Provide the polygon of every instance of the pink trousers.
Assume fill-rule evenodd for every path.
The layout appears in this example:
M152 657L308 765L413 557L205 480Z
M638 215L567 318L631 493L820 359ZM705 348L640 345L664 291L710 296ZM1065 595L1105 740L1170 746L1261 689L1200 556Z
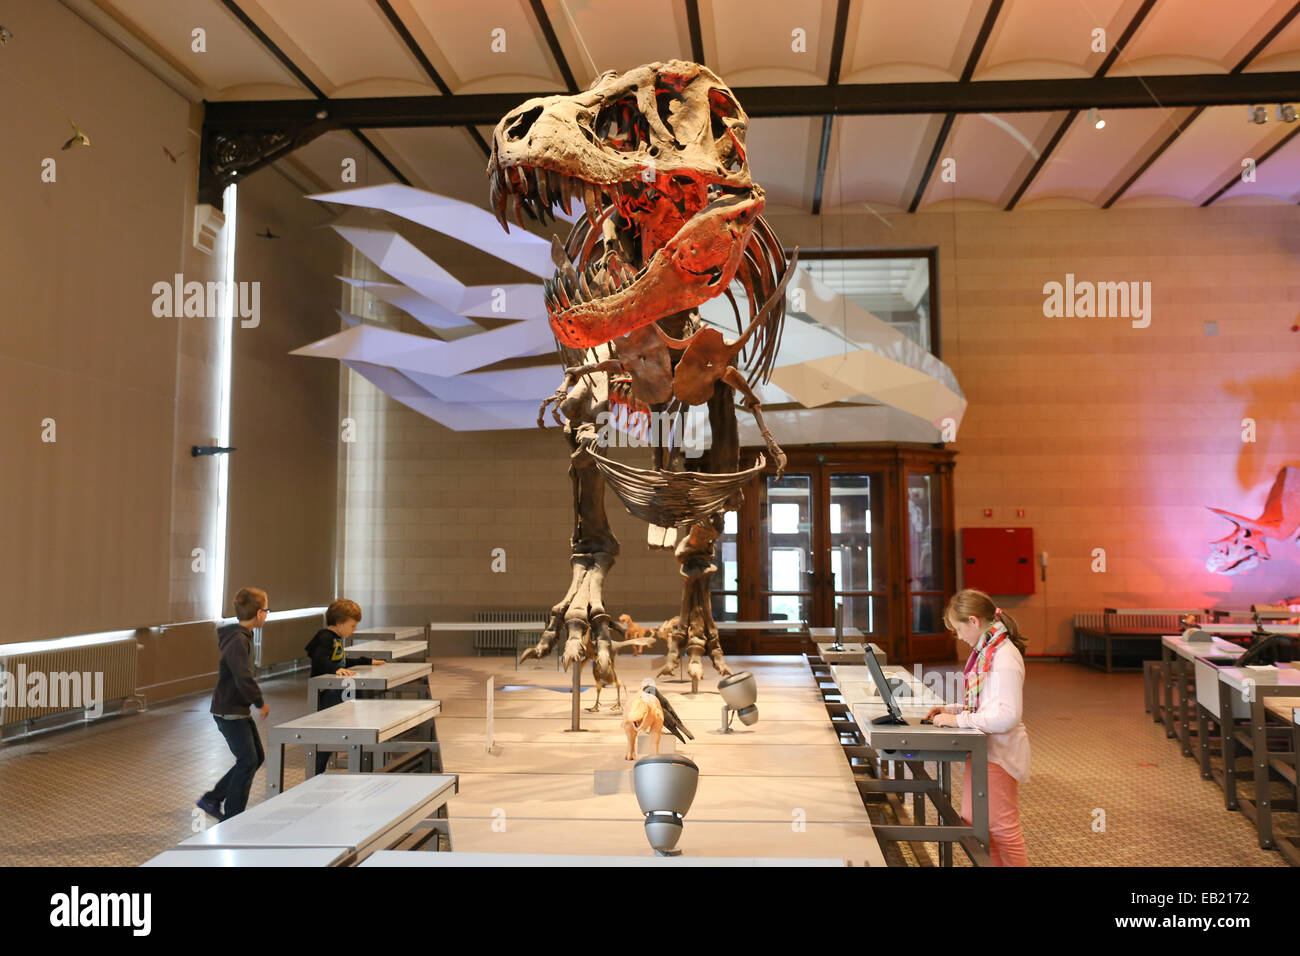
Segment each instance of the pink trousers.
M994 866L1029 866L1020 822L1018 802L1018 782L997 763L989 762L988 767L989 802L990 857ZM971 765L968 758L965 765L961 817L970 826L972 819Z

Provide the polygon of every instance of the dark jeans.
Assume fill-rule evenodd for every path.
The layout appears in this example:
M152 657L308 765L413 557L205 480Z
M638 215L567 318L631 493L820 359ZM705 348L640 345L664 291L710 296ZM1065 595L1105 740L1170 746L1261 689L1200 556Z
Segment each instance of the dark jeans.
M227 719L213 714L218 727L236 759L235 764L204 797L220 807L224 800L223 819L232 817L244 811L246 807L254 776L258 768L262 766L265 756L264 749L258 732L251 719Z
M322 691L318 693L319 711L343 702L343 689ZM316 758L316 774L321 774L325 772L332 754L331 750L318 750Z

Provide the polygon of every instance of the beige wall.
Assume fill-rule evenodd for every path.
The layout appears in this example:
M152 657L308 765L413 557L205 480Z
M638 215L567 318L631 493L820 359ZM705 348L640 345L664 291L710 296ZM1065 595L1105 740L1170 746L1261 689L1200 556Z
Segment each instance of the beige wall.
M211 256L191 244L201 112L61 4L21 0L6 6L5 20L17 33L0 58L0 86L7 92L0 181L6 184L0 218L0 377L6 383L0 409L0 513L7 539L0 556L0 594L19 607L0 643L136 628L141 645L137 683L152 701L212 686L216 661L210 587L216 544L216 458L192 459L189 448L217 435L220 328L215 318L155 318L153 283L219 280L226 229ZM239 448L231 478L230 570L224 603L244 580L267 586L278 609L324 604L333 590L338 369L289 357L287 351L334 330L340 243L333 233L316 227L329 215L277 172L267 169L241 189L237 279L262 280L261 327L235 330L232 437ZM267 665L297 656L319 619L277 622L269 636ZM81 123L92 146L62 151L69 116ZM56 159L56 183L40 182L43 158ZM269 224L286 237L273 243L252 236ZM54 418L57 442L41 441L44 418ZM210 570L196 573L191 552L202 547Z
M1300 593L1300 551L1292 544L1275 546L1275 558L1256 571L1231 578L1205 571L1206 542L1231 530L1206 504L1256 516L1280 466L1300 463L1300 376L1291 324L1300 318L1300 208L1271 205L1187 208L938 213L891 217L892 229L871 216L777 219L773 223L787 244L859 246L939 245L943 357L954 369L971 404L957 440L956 517L958 526L1031 526L1036 549L1050 553L1047 581L1031 598L1005 598L1002 605L1018 614L1035 654L1069 650L1069 617L1076 611L1111 607L1244 606ZM1151 326L1138 330L1124 319L1044 318L1044 282L1063 282L1067 272L1084 281L1151 281L1153 308ZM1241 423L1247 415L1258 420L1258 443L1243 445ZM1092 549L1106 549L1106 572L1092 571ZM1218 322L1218 336L1205 336L1205 322Z
M171 620L172 495L176 416L202 415L192 396L177 394L178 341L192 333L181 320L154 317L152 286L179 271L201 281L215 277L212 260L188 250L187 167L169 162L161 147L180 153L189 145L189 105L63 6L28 0L7 6L5 15L23 23L23 36L7 44L0 62L0 84L6 91L4 146L0 151L0 182L6 184L0 221L0 288L4 288L0 359L5 399L0 405L0 437L7 457L0 471L0 517L7 532L0 565L6 600L20 604L0 642L127 628ZM59 150L71 132L68 116L82 124L92 147ZM55 419L57 442L42 443L42 418ZM42 160L55 159L57 182L41 182Z

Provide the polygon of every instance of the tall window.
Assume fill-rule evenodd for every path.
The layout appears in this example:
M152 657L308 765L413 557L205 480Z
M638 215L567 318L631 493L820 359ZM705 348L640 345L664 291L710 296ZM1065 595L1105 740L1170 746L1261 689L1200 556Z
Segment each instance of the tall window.
M939 323L937 299L933 292L937 285L937 252L933 249L800 251L798 266L832 290L842 295L939 357Z

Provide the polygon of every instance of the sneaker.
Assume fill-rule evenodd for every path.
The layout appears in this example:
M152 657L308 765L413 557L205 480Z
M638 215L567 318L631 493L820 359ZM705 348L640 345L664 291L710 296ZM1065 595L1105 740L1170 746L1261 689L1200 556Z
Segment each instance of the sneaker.
M202 810L209 816L215 819L219 822L224 819L218 804L209 800L206 797L202 797L196 801L196 806Z

